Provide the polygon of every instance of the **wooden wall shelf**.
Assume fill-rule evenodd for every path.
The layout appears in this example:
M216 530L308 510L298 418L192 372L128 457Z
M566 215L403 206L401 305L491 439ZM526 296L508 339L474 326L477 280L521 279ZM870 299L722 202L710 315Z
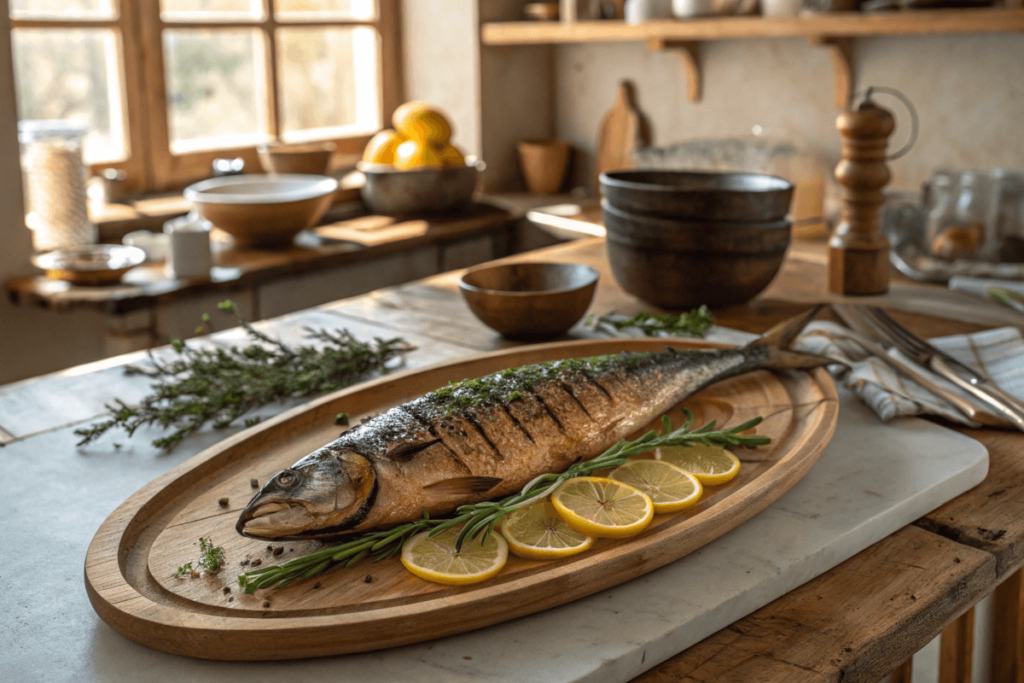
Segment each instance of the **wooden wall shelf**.
M485 46L644 41L696 41L774 37L785 38L850 37L1013 32L1024 31L1024 10L971 9L945 9L868 14L852 13L825 13L808 16L779 18L757 17L729 17L683 20L654 21L638 25L630 25L620 21L538 22L490 22L482 24L482 41Z

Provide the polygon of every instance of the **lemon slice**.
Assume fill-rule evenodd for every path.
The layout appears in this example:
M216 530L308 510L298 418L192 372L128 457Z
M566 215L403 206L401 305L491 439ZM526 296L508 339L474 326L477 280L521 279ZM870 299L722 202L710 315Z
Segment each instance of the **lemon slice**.
M551 501L561 518L573 529L585 535L600 538L625 538L642 532L651 521L654 511L653 503L647 495L630 486L611 479L596 477L581 477L568 480L552 493Z
M697 477L704 486L715 486L723 484L734 478L740 469L740 460L729 451L719 446L709 446L698 443L688 447L667 447L659 449L659 459L677 466Z
M485 542L481 543L479 538L465 541L459 551L455 551L455 542L461 527L453 527L430 539L429 530L410 537L402 547L401 562L410 572L425 580L448 585L463 585L483 581L496 575L505 565L508 555L508 545L499 534L491 533Z
M650 497L653 503L655 515L683 510L696 504L702 496L703 488L696 476L666 461L654 460L631 460L611 472L609 478L622 482L633 487Z
M571 528L559 515L553 506L545 501L540 501L514 512L503 518L500 529L513 554L526 559L547 560L565 557L585 551L593 545L595 539Z

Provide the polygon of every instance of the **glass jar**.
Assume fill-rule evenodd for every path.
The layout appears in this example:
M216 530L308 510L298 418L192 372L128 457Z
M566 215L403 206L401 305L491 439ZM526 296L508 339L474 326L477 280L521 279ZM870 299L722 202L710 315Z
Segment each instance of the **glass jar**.
M979 256L988 261L1004 263L1017 263L1024 262L1024 174L1008 171L998 171L998 183L995 189L995 199L993 203L991 234L987 239Z
M926 200L929 210L927 216L925 235L927 249L932 255L942 259L951 260L973 254L980 241L980 236L973 238L973 234L963 229L960 219L959 202L962 190L958 177L952 174L941 173L933 176L927 187Z
M82 157L83 144L87 129L85 125L74 121L50 120L27 120L19 123L26 216L26 224L33 232L33 243L36 251L49 251L96 243L98 239L97 227L89 221L86 189L87 171Z

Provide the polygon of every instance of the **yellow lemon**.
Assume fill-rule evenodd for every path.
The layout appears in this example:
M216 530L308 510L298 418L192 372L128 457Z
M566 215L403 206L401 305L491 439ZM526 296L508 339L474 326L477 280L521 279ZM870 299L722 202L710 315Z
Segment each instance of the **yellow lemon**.
M461 527L453 527L431 538L429 530L413 536L406 541L402 548L401 561L410 572L425 580L448 585L462 585L480 582L496 575L505 565L508 555L508 545L499 533L491 533L485 542L481 542L479 536L475 539L465 541L459 551L455 551L455 542Z
M459 149L449 143L440 151L440 157L445 168L457 168L466 164L465 157Z
M399 145L395 155L394 167L399 170L408 170L426 168L441 168L443 164L440 155L430 143L422 143L415 140L408 140Z
M740 460L729 451L719 446L710 446L697 443L689 447L669 447L658 449L658 459L672 464L696 476L704 486L714 486L723 484L734 478L740 469Z
M567 481L552 493L552 503L560 516L573 529L585 535L600 538L624 538L640 533L649 525L654 513L653 503L647 495L630 486L614 480L600 477L578 477Z
M427 103L419 101L412 101L399 106L391 117L395 129L408 139L424 142L428 141L443 144L450 140L452 132L451 126L445 115L438 109Z
M540 501L512 513L503 518L500 529L513 554L526 559L547 560L565 557L585 551L593 545L595 539L572 529L558 514L553 505L545 501Z
M379 132L372 137L365 147L362 159L366 162L391 165L395 163L396 151L403 141L397 132L391 129L386 129Z
M666 461L652 460L630 460L610 473L609 478L625 483L646 494L653 502L655 515L674 512L688 508L696 504L702 496L703 488L699 480L692 474Z

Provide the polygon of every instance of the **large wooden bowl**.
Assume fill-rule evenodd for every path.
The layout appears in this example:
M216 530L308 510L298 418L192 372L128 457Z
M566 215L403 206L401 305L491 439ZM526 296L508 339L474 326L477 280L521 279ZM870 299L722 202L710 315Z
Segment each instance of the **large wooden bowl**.
M472 312L484 323L508 338L519 339L534 339L555 337L567 331L583 317L593 297L599 277L597 271L585 265L552 263L513 263L493 266L483 266L467 272L460 281L460 289Z
M761 222L782 220L788 212L794 188L790 182L778 177L753 173L656 170L634 170L603 173L600 177L601 194L615 207L634 214L665 217L691 221Z
M613 207L606 198L602 203L609 261L616 280L624 290L655 306L671 310L680 310L706 304L712 307L734 305L750 300L768 286L781 267L790 239L791 224L785 220L757 223L743 223L684 221L631 214Z
M314 225L328 208L339 184L335 178L315 175L287 174L275 175L254 174L209 179L187 187L183 193L199 214L219 228L233 236L237 246L258 247L289 245L297 233Z

